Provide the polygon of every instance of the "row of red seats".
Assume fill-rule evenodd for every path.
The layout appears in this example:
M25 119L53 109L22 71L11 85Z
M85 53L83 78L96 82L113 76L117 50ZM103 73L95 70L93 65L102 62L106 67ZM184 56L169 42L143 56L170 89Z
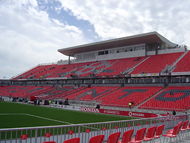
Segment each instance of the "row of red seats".
M107 139L106 143L139 143L143 141L151 141L151 140L160 138L163 132L165 125L161 125L157 127L155 126L151 127L147 129L146 128L142 128L136 131L136 134L134 138L133 139L134 129L129 130L124 132L121 138L122 138L120 141L120 138L121 132L111 133L113 134L109 135L108 140ZM98 136L91 137L89 141L89 143L103 143L104 137L106 135L96 135ZM66 140L62 143L80 143L80 138L73 138L71 139ZM26 140L28 138L28 134L27 136L26 134L21 136L21 140ZM54 141L45 141L47 142L42 142L45 143L57 143ZM172 131L171 131L172 133L174 132Z
M133 138L134 129L129 130L124 132L121 138L121 141L120 138L121 132L111 133L113 134L109 135L108 140L107 139L106 143L140 143L144 141L151 141L162 137L163 135L164 139L169 139L168 143L169 141L170 143L170 139L174 138L177 139L177 137L181 136L186 133L188 133L184 131L190 130L190 127L189 120L187 120L183 122L182 121L180 122L171 129L170 129L163 134L164 129L165 125L153 126L148 128L142 128L137 130L135 135ZM89 141L89 143L103 143L104 137L106 135L96 135L98 136L91 137ZM66 140L62 143L80 143L80 138L73 138L71 139ZM23 135L21 135L21 140L26 140L28 137L27 133ZM47 142L42 142L45 143L57 143L54 141L45 141ZM181 140L184 138L180 137L180 141ZM165 140L162 140L162 142L165 142ZM48 134L49 136L49 133ZM182 134L179 134L180 133Z

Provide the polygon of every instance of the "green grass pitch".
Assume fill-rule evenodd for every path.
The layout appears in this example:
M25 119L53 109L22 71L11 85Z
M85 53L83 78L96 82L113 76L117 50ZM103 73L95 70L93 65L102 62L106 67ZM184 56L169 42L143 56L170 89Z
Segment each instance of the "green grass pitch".
M1 102L0 103L0 128L12 128L25 127L46 126L60 125L69 124L90 123L97 122L113 121L120 120L128 120L133 119L135 118L120 116L106 115L95 113L89 113L76 111L72 111L53 108L43 107L31 105L27 105L15 103Z

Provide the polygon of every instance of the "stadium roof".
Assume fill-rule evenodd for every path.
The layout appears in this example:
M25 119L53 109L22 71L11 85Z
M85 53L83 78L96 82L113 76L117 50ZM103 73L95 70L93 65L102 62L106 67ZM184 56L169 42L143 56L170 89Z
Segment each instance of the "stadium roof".
M87 44L72 47L60 49L58 51L63 54L68 56L72 56L76 54L81 53L93 51L108 49L119 47L134 45L139 44L150 44L155 43L164 44L168 46L166 47L174 47L178 44L173 43L158 33L156 32L152 32L148 33L141 34L125 37L119 38L103 41Z

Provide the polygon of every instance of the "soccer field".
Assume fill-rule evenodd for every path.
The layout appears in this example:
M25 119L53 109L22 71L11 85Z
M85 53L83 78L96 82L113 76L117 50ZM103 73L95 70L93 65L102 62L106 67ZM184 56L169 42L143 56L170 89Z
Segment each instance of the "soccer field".
M29 105L14 103L0 102L0 128L12 128L25 127L46 126L60 125L71 124L87 123L100 122L110 121L123 120L128 120L133 119L135 118L120 116L106 115L95 113L89 113L76 111L72 111L60 109L44 107Z

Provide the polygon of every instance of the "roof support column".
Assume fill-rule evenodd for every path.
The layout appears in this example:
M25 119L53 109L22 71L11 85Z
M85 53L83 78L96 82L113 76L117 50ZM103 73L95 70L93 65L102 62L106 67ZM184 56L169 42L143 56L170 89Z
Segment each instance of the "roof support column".
M70 54L68 57L68 64L70 64Z
M145 48L145 56L147 56L147 51L148 45L146 43Z

